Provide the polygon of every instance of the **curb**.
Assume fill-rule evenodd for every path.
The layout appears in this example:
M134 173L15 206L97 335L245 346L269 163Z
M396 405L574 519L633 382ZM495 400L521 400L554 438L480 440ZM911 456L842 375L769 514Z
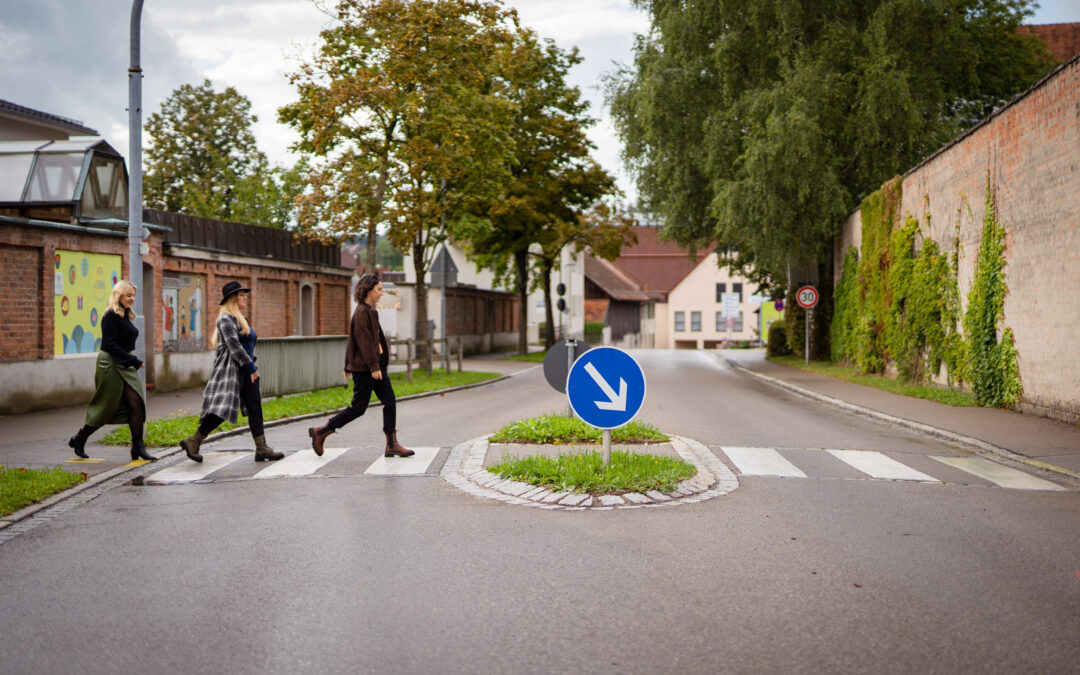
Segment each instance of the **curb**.
M726 364L736 370L769 384L852 413L869 417L875 420L899 426L934 437L943 439L975 450L992 454L1006 459L1080 480L1080 474L1069 469L1026 457L1007 449L979 439L941 428L874 410L825 395L799 386L786 381L756 372L729 359L723 358Z
M440 477L456 488L472 496L500 501L504 503L548 510L581 511L605 511L644 508L669 507L697 503L729 493L738 487L738 480L734 473L704 445L695 440L669 434L673 449L686 461L694 465L699 471L694 477L679 482L675 490L667 493L656 491L594 496L566 491L556 492L534 485L502 478L486 470L483 466L488 448L489 435L467 441L454 447L440 472Z
M103 483L127 472L141 468L150 462L141 462L135 465L125 464L94 476L85 482L18 510L0 519L0 530L21 521ZM475 383L451 388L420 393L397 398L398 402L430 397L496 383L530 370L532 368ZM264 428L271 428L309 419L323 417L336 411L315 412L288 418L283 418L264 423ZM234 436L242 435L249 432L249 426L244 426L217 433L207 437L206 441L214 441ZM157 460L167 459L184 451L177 447L165 450L156 455ZM376 401L369 404L369 408L382 406L382 402Z

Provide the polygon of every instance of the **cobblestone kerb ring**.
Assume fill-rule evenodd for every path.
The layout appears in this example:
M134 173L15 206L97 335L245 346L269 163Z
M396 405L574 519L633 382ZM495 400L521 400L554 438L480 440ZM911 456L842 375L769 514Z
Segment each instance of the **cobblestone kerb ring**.
M680 482L675 490L667 493L655 491L595 496L564 491L556 492L526 483L501 478L485 469L484 464L489 445L487 436L464 442L453 448L441 472L441 477L455 487L473 496L496 500L509 504L551 510L608 510L669 507L700 502L729 493L738 487L738 480L734 473L710 451L708 447L692 439L671 435L670 440L672 447L682 459L694 465L698 471L694 477Z

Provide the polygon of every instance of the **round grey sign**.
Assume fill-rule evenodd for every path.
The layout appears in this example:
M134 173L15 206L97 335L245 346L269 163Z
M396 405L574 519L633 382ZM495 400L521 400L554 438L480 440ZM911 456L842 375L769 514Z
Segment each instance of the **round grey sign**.
M571 366L575 360L590 348L586 342L574 339L559 341L548 350L543 363L544 375L549 384L558 392L565 393L567 377Z

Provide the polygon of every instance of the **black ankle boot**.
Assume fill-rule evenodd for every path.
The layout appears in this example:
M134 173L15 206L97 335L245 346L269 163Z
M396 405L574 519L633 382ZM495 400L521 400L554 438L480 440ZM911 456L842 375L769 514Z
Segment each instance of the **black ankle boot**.
M131 457L132 461L140 459L148 461L156 461L156 458L147 453L141 439L133 440L131 451Z
M85 451L85 443L96 428L85 425L73 436L69 439L68 444L74 451L75 455L81 458L89 458Z

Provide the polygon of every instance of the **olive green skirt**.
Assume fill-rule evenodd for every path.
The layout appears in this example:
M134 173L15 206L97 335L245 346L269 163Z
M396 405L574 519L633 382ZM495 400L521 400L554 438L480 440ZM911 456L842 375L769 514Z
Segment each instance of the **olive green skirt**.
M88 405L85 424L99 428L106 424L124 424L128 422L130 411L123 398L123 391L125 384L131 387L142 398L145 410L145 393L136 368L120 366L108 352L100 351L97 358L95 376L95 393Z

